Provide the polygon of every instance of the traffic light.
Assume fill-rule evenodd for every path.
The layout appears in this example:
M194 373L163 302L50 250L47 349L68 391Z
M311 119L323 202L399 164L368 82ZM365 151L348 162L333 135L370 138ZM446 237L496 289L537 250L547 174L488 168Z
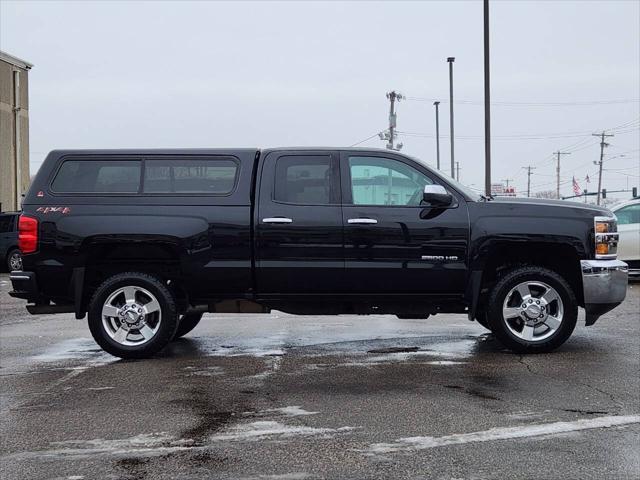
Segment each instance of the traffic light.
M606 189L602 189L602 198L605 199L606 199L607 190Z

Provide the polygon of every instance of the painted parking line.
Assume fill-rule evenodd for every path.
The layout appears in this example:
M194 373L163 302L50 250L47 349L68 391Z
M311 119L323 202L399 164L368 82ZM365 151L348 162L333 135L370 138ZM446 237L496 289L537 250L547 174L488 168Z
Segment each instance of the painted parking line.
M595 429L607 428L640 423L640 415L629 415L627 416L607 416L589 419L581 419L576 421L547 423L513 427L500 427L487 430L468 433L447 435L439 437L427 436L421 436L401 438L389 443L376 443L361 452L369 455L384 454L417 451L451 445L458 445L472 443L535 437Z

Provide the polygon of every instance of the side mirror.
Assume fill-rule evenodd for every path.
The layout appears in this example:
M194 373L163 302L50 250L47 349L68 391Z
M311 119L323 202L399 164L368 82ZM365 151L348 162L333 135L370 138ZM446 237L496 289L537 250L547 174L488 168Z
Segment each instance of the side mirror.
M444 187L440 185L425 185L423 195L423 201L428 204L435 207L445 207L451 205L453 201L452 195L446 191Z

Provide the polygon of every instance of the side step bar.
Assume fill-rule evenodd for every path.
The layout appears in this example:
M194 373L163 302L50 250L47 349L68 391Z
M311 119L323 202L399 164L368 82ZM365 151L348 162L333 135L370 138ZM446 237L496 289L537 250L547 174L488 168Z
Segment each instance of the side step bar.
M75 311L74 305L27 305L26 307L27 311L31 314L46 314L69 313L74 313Z

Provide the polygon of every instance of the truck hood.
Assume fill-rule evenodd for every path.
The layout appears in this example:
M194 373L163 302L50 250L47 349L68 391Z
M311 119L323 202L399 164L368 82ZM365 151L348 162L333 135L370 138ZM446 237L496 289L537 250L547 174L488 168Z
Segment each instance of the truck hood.
M528 198L500 197L496 197L487 203L512 204L515 206L524 204L532 206L551 207L578 209L588 211L594 215L609 216L613 216L613 213L608 209L603 207L576 202L569 201L548 199Z

